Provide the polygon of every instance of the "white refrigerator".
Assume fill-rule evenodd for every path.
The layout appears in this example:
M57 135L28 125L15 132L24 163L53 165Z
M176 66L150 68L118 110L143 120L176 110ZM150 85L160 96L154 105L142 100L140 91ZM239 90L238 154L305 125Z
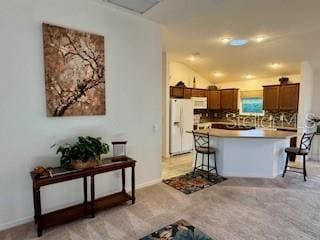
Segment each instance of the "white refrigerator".
M193 137L192 133L187 133L187 131L191 132L193 129L193 103L191 99L171 99L170 102L170 154L175 155L184 153L191 152L193 148Z

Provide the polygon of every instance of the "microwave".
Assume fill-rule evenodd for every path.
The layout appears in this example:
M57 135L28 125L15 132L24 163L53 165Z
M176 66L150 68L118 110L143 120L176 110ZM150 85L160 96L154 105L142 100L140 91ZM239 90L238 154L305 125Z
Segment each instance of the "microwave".
M195 109L207 109L207 98L205 97L192 97L193 107Z

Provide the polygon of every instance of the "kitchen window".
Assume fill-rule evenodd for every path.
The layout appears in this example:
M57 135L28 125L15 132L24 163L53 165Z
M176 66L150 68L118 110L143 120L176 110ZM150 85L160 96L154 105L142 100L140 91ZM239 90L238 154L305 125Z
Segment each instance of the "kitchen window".
M256 91L244 91L240 92L240 114L243 115L257 115L262 116L264 115L263 106L263 92L258 90Z

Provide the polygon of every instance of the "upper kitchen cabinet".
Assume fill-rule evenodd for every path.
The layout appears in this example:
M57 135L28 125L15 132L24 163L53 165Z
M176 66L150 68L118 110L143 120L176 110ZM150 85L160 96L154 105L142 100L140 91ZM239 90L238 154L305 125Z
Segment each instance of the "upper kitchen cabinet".
M208 97L208 90L204 89L194 89L196 88L192 89L192 97Z
M269 86L264 86L264 100L263 98L264 104L264 110L268 110L271 111L275 110L288 111L298 111L299 97L299 85L298 83L296 84L275 85Z
M299 86L301 86L297 83L298 84L292 84L280 85L279 88L279 110L296 111L298 111L299 97Z
M224 90L220 90L221 97L220 95L221 101L221 109L226 110L237 110L238 108L238 89L222 89Z
M192 90L191 88L175 87L170 87L170 97L173 98L183 98L190 99L192 95Z
M263 93L263 106L264 110L268 110L270 111L279 109L279 85L274 85L272 86L264 86Z
M170 97L175 98L183 98L184 96L184 88L180 87L170 87Z
M213 110L220 110L221 108L221 92L218 90L210 90L208 94L208 109Z
M184 91L184 98L187 99L191 99L192 95L192 89L190 88L185 88Z

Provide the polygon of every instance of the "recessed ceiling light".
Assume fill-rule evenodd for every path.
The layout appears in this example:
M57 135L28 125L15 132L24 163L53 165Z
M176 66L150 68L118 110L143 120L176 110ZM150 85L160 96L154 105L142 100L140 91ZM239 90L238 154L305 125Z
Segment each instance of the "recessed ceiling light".
M193 62L197 60L198 56L200 56L200 53L198 52L194 53L192 53L190 57L187 59L192 62Z
M232 46L242 46L246 45L249 41L245 39L234 39L232 40L228 43Z
M232 39L231 37L223 37L219 40L224 44L228 44Z
M188 59L192 62L194 62L196 60L195 56L192 56Z
M253 75L249 74L245 75L245 78L248 79L253 79L255 77Z
M279 63L271 63L271 68L276 69L280 68L281 66L281 64Z
M214 78L215 77L219 77L223 76L223 73L216 71L214 72L213 73Z
M264 36L260 36L262 35L258 36L255 38L256 43L257 42L258 43L262 42L267 38Z

